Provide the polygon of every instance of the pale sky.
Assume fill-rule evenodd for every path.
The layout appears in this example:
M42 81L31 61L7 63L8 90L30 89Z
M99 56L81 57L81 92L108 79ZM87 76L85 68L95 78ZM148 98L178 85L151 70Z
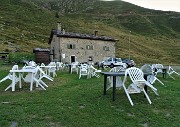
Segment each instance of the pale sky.
M166 11L171 11L180 12L180 0L121 0L124 1L135 4L139 6L151 9ZM104 1L114 1L112 0L101 0Z

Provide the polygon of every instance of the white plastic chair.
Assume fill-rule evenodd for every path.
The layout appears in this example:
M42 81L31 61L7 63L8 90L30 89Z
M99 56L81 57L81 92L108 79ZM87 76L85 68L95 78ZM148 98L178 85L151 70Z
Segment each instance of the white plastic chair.
M49 62L51 63L47 66L49 66L48 70L48 74L51 75L52 72L54 78L55 77L57 76L56 71L56 63L54 62Z
M61 62L56 62L56 66L58 71L61 70L63 70L63 63Z
M71 74L72 74L74 70L78 75L79 68L78 70L78 63L77 62L73 62L72 64L71 62Z
M102 71L97 69L92 65L89 65L88 68L88 78L91 78L95 76L95 77L100 78L100 75L96 74Z
M41 73L37 71L39 71L39 68L37 67L35 68L31 68L35 70L34 71L33 73L31 72L32 73L27 73L27 74L24 78L22 75L22 77L24 81L24 82L29 83L30 83L30 90L31 92L33 88L33 84L36 83L36 87L40 86L42 89L46 90L45 87L49 87L42 81L42 79L39 75L38 73Z
M42 80L44 78L49 79L47 80L53 81L54 78L53 78L45 73L42 69L42 67L41 69L38 65L37 68L39 72L39 80Z
M81 64L79 72L79 79L83 76L87 76L88 79L88 65L86 64Z
M167 73L172 79L176 80L175 79L172 75L173 74L177 74L179 77L180 74L177 72L176 72L169 64Z
M144 88L145 85L149 86L149 87L155 91L156 91L158 90L154 87L148 82L144 79L144 75L142 71L143 70L139 70L141 69L134 67L133 67L126 69L125 74L125 76L123 82L123 87L126 94L128 98L130 103L133 106L134 105L132 100L130 96L130 94L139 93L143 92L145 95L147 99L150 104L152 103L149 97ZM132 82L127 88L125 85L125 83L127 79L128 74Z
M160 73L163 74L163 70L162 69L164 66L161 64L152 64L152 66L151 66L153 70L153 72L158 73L156 74Z
M37 66L36 62L32 61L30 61L26 64L28 64L28 66L36 67Z
M8 75L1 80L0 79L0 83L4 81L9 79L10 80L12 81L13 77L13 75L14 74L10 73ZM15 77L15 84L19 82L20 80L18 79L20 78L15 75L14 79ZM18 65L14 65L12 68L12 70L18 70ZM4 90L6 91L10 88L12 87L12 83ZM21 84L19 84L19 88L21 88Z
M155 82L156 81L157 81L163 85L165 84L160 80L157 78L157 72L154 72L154 67L148 64L144 64L140 69L145 73L146 71L146 73L150 73L152 74L147 76L147 80L152 86ZM157 93L156 92L156 94L157 94Z
M48 68L45 67L47 66L43 63L42 62L40 66L41 68L45 73L46 74L48 74Z

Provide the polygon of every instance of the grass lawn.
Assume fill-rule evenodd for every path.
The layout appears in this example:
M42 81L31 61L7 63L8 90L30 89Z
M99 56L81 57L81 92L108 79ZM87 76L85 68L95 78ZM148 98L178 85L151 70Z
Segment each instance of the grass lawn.
M69 74L68 71L61 71L57 72L58 76L55 78L53 82L49 81L45 81L49 86L46 91L34 88L32 92L29 91L29 86L26 84L24 84L22 89L19 89L17 85L15 93L10 90L5 92L4 90L10 83L10 81L6 81L0 84L0 127L9 127L12 125L16 125L19 127L161 127L180 127L180 91L179 93L180 88L179 81L180 83L180 78L176 76L176 81L167 76L164 80L160 74L159 79L167 86L165 87L158 82L154 85L158 90L160 96L156 96L152 90L148 89L148 94L152 102L151 106L147 101L142 92L142 94L131 95L132 99L134 103L134 106L131 106L126 95L125 96L124 90L116 90L116 99L113 103L112 98L112 89L108 90L106 96L103 95L103 75L100 79L96 78L87 79L84 77L79 80L77 74ZM13 66L11 65L0 65L0 79L1 79L8 74L8 70Z

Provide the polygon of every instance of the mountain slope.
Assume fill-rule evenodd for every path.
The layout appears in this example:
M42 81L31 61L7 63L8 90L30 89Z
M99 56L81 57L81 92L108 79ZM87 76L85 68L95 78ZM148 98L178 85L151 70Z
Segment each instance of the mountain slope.
M105 2L94 0L90 1L86 0L42 0L1 0L0 5L0 41L0 51L21 51L32 52L32 49L37 47L44 48L48 48L48 39L51 29L57 28L56 24L59 20L61 22L66 31L86 33L92 34L94 30L98 30L99 35L111 36L119 40L116 45L116 56L119 57L126 58L130 56L132 58L138 63L144 62L151 63L180 64L180 53L179 55L180 47L180 13L155 11L143 8L121 1Z

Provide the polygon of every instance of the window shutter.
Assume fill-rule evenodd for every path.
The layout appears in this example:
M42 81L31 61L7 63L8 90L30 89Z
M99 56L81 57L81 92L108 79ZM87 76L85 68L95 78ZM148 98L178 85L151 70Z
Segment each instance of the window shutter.
M90 49L93 50L93 46L92 44Z
M67 44L67 48L70 49L70 44Z
M72 49L75 49L76 47L76 45L74 43L72 46Z
M106 48L106 46L103 46L103 50L107 49Z

